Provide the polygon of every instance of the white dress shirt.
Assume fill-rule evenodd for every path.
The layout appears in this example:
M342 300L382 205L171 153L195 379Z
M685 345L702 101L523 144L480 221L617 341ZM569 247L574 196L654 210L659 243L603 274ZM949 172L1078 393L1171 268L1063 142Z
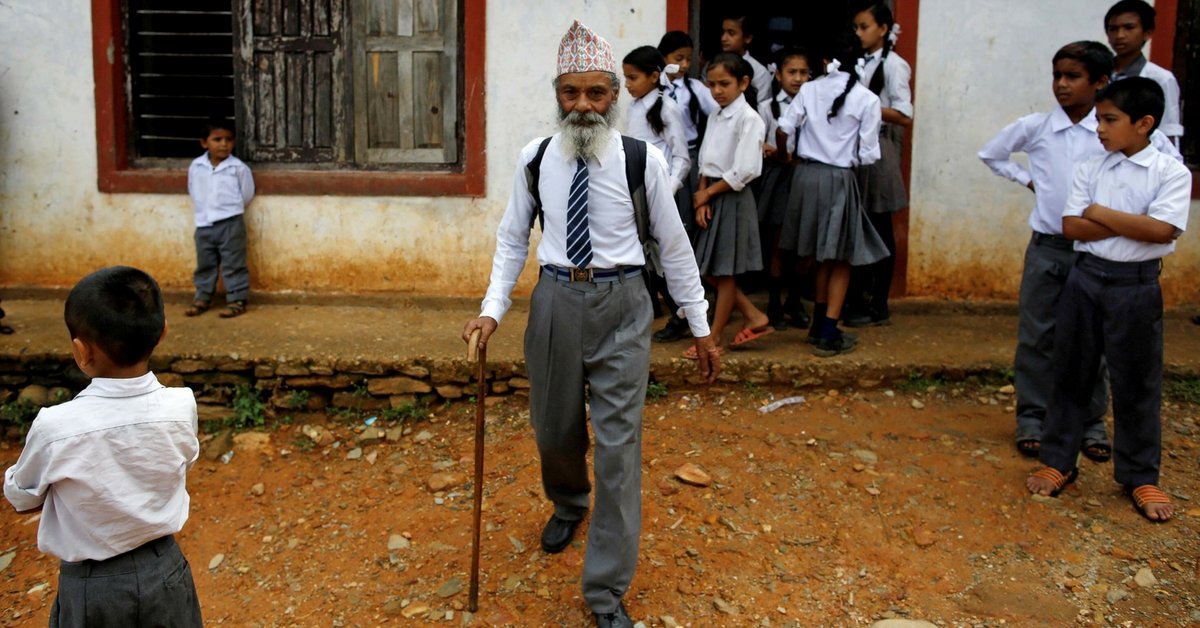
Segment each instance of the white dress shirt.
M1181 137L1185 132L1181 122L1180 99L1180 89L1176 78L1173 73L1147 60L1144 56L1140 56L1122 71L1114 73L1113 80L1119 80L1133 76L1139 76L1151 79L1158 83L1164 92L1165 106L1163 118L1160 122L1158 129L1171 138Z
M1124 213L1147 216L1174 226L1178 237L1185 230L1191 198L1191 172L1172 156L1161 152L1151 145L1131 157L1116 151L1080 164L1076 171L1063 216L1082 216L1088 206L1094 203ZM1175 241L1165 244L1145 242L1122 236L1116 236L1091 242L1075 241L1075 250L1090 253L1106 260L1121 262L1137 262L1157 259L1170 254L1175 248Z
M762 173L762 148L765 131L765 123L755 110L750 107L743 95L739 95L732 103L710 116L705 135L699 154L699 173L711 180L719 178L725 180L734 191L741 191Z
M588 161L588 215L593 257L590 267L599 269L643 265L645 261L635 222L633 205L625 172L625 157L619 133L612 129L610 143L597 160ZM678 314L686 319L694 336L708 336L707 308L693 250L676 208L664 156L657 148L648 144L645 180L651 234L659 243L661 263L669 291L680 307ZM511 292L524 266L528 252L533 203L526 178L526 167L536 153L542 137L529 143L521 152L508 204L497 231L497 242L489 286L480 313L499 322L511 306ZM539 191L544 213L544 226L537 254L538 265L550 264L565 268L573 267L566 253L566 204L577 161L562 150L562 135L555 135L547 147L540 166Z
M73 401L42 409L31 426L20 458L5 474L4 494L19 512L43 506L38 535L38 549L66 561L105 560L153 540L180 531L188 518L190 499L186 489L186 472L198 457L197 410L193 392L186 388L166 388L150 372L140 377L124 379L95 378Z
M659 89L651 89L647 94L635 100L629 109L627 128L629 136L645 141L662 151L669 164L669 177L672 182L672 193L677 192L684 184L688 178L691 161L684 133L683 116L677 103L669 98L662 98L662 108L660 112L664 128L661 134L655 132L647 118L647 113L661 97Z
M843 92L847 83L851 78L847 72L836 71L803 84L796 97L779 119L779 126L789 137L789 151L794 146L794 151L799 157L845 168L874 163L880 159L879 135L881 123L881 108L879 98L860 84L855 83L835 117L827 118L833 103Z
M911 79L911 69L908 63L893 50L883 62L884 73L884 86L878 95L882 107L893 109L910 118L913 116L913 109L910 83ZM880 63L882 48L863 57L866 61L860 79L861 84L869 89L871 80Z
M771 88L773 77L769 70L747 52L743 54L743 59L749 63L753 70L751 82L757 93L757 101L755 106L763 102L769 102L771 95Z
M193 203L196 227L207 227L216 222L244 213L246 207L254 197L255 191L254 181L248 166L235 156L231 155L214 167L211 163L207 152L191 162L188 172L188 191Z
M779 128L778 121L772 109L772 103L778 103L779 107L780 115L786 110L794 98L783 91L776 94L772 100L759 104L758 109L758 113L764 122L766 131L764 144L776 149L776 132Z
M698 100L700 115L699 119L707 118L711 113L720 108L713 98L709 89L704 83L694 78L682 76L671 82L667 89L667 93L679 106L683 121L685 138L690 147L698 140L698 126L691 118L689 108L693 92Z
M1075 167L1082 162L1107 154L1097 136L1097 121L1094 109L1074 124L1060 106L1052 111L1030 114L1019 119L1003 129L979 151L978 156L995 174L1025 186L1033 182L1035 194L1035 204L1029 218L1030 227L1041 234L1061 235L1063 210L1070 188ZM1153 145L1161 151L1181 161L1182 157L1165 136L1157 131L1151 137ZM1013 153L1026 152L1029 164L1028 169L1010 158Z

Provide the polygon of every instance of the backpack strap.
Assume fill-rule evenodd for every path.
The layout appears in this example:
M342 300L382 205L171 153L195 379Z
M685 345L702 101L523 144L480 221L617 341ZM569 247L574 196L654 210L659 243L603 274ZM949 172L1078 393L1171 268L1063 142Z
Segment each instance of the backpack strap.
M529 192L533 199L533 211L531 215L529 227L532 231L535 220L544 231L544 218L543 207L540 196L540 166L547 148L553 136L548 136L541 142L534 157L526 166L526 175Z
M635 219L639 241L644 244L649 240L649 214L645 183L645 172L647 156L647 146L645 141L622 135L622 142L625 155L625 165L627 184L634 207Z

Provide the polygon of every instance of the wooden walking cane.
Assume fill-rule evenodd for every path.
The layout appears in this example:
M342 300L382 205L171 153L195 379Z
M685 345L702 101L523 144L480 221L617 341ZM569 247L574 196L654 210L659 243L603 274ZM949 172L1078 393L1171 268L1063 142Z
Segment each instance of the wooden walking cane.
M468 343L468 360L477 364L477 372L478 388L476 397L474 476L473 535L468 610L473 613L478 610L478 595L482 504L483 492L484 435L485 398L486 394L486 346L480 347L481 330L477 329L472 334Z

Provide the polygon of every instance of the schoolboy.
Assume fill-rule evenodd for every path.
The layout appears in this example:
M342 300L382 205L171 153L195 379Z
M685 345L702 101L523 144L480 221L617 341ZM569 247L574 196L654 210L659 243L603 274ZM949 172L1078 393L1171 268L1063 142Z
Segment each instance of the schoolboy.
M162 297L156 282L143 271L127 267L111 267L89 274L74 287L66 300L65 315L75 363L93 381L71 401L41 410L33 422L18 461L5 472L4 494L18 512L43 509L38 531L38 549L61 559L58 594L51 611L50 626L140 626L144 625L201 626L201 615L190 568L173 537L187 521L190 499L186 489L186 472L198 457L197 406L189 388L164 388L147 366L153 350L167 332Z
M1173 515L1173 504L1158 487L1161 453L1161 398L1163 355L1162 297L1159 280L1163 257L1170 254L1187 225L1192 175L1184 165L1151 145L1150 137L1164 109L1162 88L1151 79L1136 77L1110 84L1097 98L1098 136L1108 153L1078 165L1062 217L1064 235L1074 240L1079 256L1068 277L1059 306L1053 360L1054 392L1047 412L1039 460L1046 466L1030 476L1025 485L1033 494L1056 495L1077 476L1076 460L1101 359L1107 360L1113 402L1116 481L1123 485L1140 513L1151 521L1166 521Z
M1075 164L1106 153L1097 138L1094 103L1097 92L1107 85L1113 66L1113 56L1101 43L1082 41L1069 44L1057 51L1052 60L1053 78L1052 87L1058 106L1053 111L1029 114L1008 125L981 149L977 155L995 174L1030 188L1035 194L1035 204L1028 220L1033 233L1026 249L1019 298L1018 342L1014 360L1014 368L1017 402L1015 444L1021 454L1036 458L1040 447L1044 419L1054 383L1046 374L1050 372L1057 306L1066 278L1075 258L1073 243L1062 235L1062 215ZM1105 462L1111 454L1103 420L1107 405L1106 386L1101 378L1094 387L1089 418L1083 442L1085 456ZM1013 153L1025 152L1028 158L1028 169L1012 159Z
M1165 109L1158 129L1176 144L1185 131L1181 122L1180 101L1180 89L1176 78L1170 71L1147 60L1142 51L1146 43L1153 35L1155 28L1156 10L1144 0L1120 0L1109 9L1105 16L1104 26L1109 43L1116 55L1114 81L1134 76L1140 76L1154 80L1164 91Z
M224 120L212 120L205 125L200 143L206 152L192 162L188 171L188 191L193 203L196 229L194 236L198 264L193 277L196 290L192 305L184 312L188 316L198 316L209 309L216 285L219 268L226 290L226 308L219 313L222 318L233 318L246 312L250 283L246 260L246 234L244 211L255 195L254 181L248 166L232 154L235 144L235 132L232 124Z

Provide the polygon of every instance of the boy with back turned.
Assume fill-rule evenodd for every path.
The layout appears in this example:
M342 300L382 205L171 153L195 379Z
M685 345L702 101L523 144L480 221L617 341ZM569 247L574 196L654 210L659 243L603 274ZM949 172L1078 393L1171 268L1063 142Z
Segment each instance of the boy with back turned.
M38 549L61 559L58 593L51 611L50 626L202 626L202 620L190 567L173 537L187 521L190 503L185 474L198 457L197 407L190 389L163 387L148 367L151 353L167 332L163 303L157 283L143 271L127 267L111 267L90 274L76 285L66 300L65 315L75 363L92 382L70 402L40 410L30 429L20 458L4 475L4 494L19 512L43 509L38 532Z

